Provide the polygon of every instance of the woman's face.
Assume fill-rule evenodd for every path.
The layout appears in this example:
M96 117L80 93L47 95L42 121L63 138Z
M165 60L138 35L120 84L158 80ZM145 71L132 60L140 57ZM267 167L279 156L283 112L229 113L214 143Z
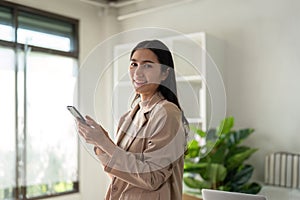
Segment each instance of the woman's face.
M135 89L136 93L140 94L141 96L142 101L149 100L156 91L160 83L167 78L168 74L168 71L164 72L161 71L161 65L158 60L157 57L151 50L147 49L137 49L133 54L131 58L130 66L129 71L130 69L130 75L133 85Z

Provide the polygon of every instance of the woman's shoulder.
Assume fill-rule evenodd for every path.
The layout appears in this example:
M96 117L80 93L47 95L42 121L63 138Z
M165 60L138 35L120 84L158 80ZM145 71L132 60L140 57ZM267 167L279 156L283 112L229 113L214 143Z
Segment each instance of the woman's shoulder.
M182 112L181 111L176 104L173 103L165 99L161 101L160 101L154 109L157 112L166 112L167 114L176 115L181 115Z
M171 110L180 111L180 110L177 105L172 102L165 99L164 99L157 104L162 104L160 105L166 108Z

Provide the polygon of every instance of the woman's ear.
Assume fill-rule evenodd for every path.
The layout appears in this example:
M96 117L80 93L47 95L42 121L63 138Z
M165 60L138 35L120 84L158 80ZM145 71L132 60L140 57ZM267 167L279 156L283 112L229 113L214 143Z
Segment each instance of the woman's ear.
M164 71L162 73L161 81L162 81L166 80L169 74L169 67Z

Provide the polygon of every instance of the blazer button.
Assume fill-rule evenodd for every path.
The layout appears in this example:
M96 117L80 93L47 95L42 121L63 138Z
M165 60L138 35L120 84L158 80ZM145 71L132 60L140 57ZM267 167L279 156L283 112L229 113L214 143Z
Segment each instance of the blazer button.
M118 187L114 186L112 188L113 193L114 191L115 193L118 189Z

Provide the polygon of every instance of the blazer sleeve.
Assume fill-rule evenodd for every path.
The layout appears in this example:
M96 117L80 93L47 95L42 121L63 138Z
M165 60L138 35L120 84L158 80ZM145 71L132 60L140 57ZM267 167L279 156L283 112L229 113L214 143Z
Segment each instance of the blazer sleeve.
M97 156L99 160L102 164L104 166L106 166L110 160L111 158L111 156L110 156L104 151L100 148L96 146L94 146L94 152L96 156ZM128 114L130 112L125 113L122 117L121 117L119 122L118 127L120 127L120 125L124 122L125 118ZM98 149L98 154L97 152ZM116 138L116 135L115 136Z
M104 169L107 172L137 187L149 190L156 190L164 183L165 183L172 174L173 167L177 164L178 160L183 156L185 148L185 136L182 121L182 115L180 110L172 103L167 103L151 112L149 119L147 123L146 132L150 132L148 137L146 146L143 152L137 154L129 152L117 147Z

